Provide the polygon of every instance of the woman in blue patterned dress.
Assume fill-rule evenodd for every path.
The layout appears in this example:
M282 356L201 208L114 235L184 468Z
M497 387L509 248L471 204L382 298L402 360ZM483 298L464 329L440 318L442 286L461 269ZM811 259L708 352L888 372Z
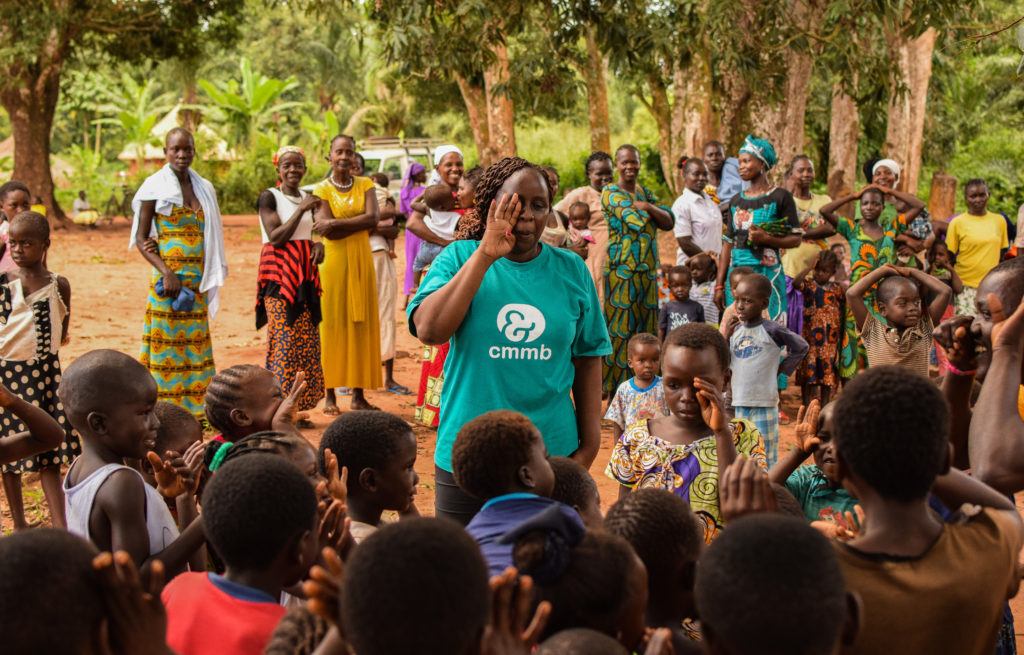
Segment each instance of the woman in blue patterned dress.
M628 341L633 335L643 332L657 334L658 300L656 277L659 265L657 230L672 230L674 223L670 208L658 204L655 195L636 181L641 167L639 152L634 145L622 145L616 152L615 159L619 181L604 187L601 198L602 206L609 228L608 266L605 278L604 310L612 345L612 353L605 358L603 385L605 393L611 394L632 375L628 365Z

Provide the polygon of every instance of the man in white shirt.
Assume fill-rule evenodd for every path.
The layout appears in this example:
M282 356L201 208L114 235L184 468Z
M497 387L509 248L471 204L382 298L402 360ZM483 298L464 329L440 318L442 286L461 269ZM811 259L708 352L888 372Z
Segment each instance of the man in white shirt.
M702 252L714 253L716 259L721 250L723 225L721 212L712 198L706 194L704 190L708 182L708 172L703 160L696 158L686 160L683 172L685 189L672 206L675 223L674 231L679 247L677 258L677 265L683 265L690 257Z

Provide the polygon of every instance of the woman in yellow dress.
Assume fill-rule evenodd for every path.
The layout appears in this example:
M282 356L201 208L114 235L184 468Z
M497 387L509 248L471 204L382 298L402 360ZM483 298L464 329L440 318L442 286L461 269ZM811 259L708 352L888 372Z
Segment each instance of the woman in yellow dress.
M368 234L378 225L379 213L373 182L367 178L353 176L352 172L356 167L356 142L351 136L339 135L332 140L329 155L331 170L329 177L314 187L313 194L325 200L317 210L313 230L324 238L325 258L320 267L322 320L320 326L323 371L326 385L325 415L339 414L334 388L344 386L352 389L351 409L373 409L364 396L364 388L376 389L382 385L379 326L375 275Z

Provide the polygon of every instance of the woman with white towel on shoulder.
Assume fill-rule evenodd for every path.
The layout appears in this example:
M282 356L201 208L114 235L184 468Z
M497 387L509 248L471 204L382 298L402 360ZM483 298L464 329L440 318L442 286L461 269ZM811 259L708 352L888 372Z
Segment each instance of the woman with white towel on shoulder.
M135 246L153 267L145 315L140 361L147 366L157 383L159 400L177 404L204 421L204 396L215 369L208 320L216 315L219 304L218 292L228 274L220 213L213 185L190 168L195 155L193 134L181 127L168 131L165 142L166 165L144 181L132 200L134 219L129 248Z

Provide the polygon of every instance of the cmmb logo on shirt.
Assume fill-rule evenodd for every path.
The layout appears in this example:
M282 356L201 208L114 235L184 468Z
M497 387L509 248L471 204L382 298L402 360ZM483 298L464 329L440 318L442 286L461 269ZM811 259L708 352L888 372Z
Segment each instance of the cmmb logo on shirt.
M497 314L497 328L506 341L515 344L530 344L542 336L546 327L545 317L539 309L531 305L511 303L502 307ZM542 343L538 346L514 345L493 345L488 349L489 358L507 360L549 360L552 355L552 350Z

